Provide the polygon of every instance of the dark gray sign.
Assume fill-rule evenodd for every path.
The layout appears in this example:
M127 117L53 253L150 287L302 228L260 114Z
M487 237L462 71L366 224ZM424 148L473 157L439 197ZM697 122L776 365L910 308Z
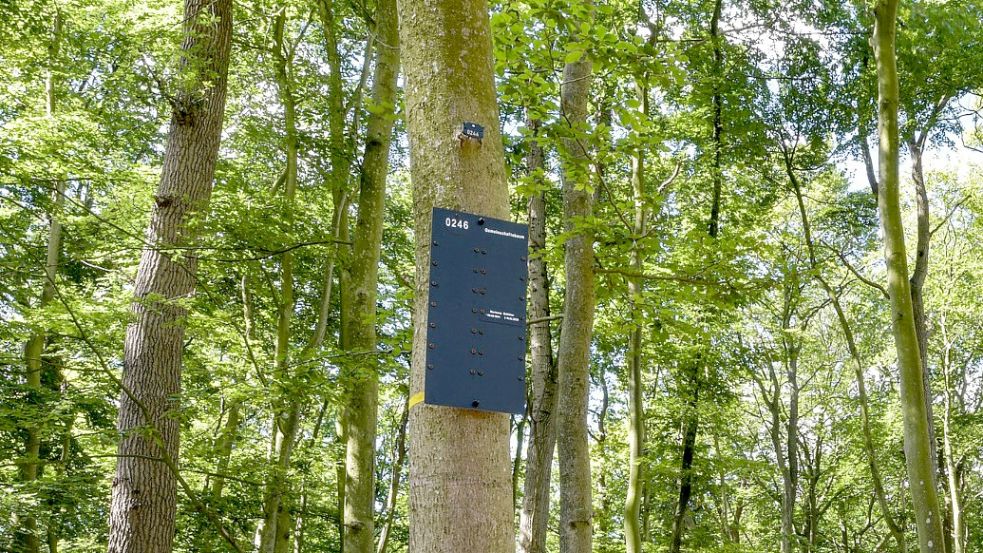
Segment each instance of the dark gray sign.
M524 225L462 212L434 207L432 223L425 391L424 402L430 404L520 414L524 412L525 394L526 309L528 228Z

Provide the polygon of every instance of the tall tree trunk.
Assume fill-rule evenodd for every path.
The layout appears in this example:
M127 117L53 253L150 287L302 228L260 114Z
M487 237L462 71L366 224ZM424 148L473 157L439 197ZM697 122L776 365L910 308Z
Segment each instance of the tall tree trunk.
M892 324L900 377L906 464L921 553L944 552L945 545L939 499L934 484L933 447L929 433L922 364L912 305L903 226L899 202L899 141L898 122L899 88L895 48L897 0L879 0L874 8L875 22L873 44L877 65L878 87L879 175L878 203L883 231Z
M694 457L696 440L699 424L699 400L701 372L699 364L703 360L697 359L691 363L688 378L687 404L684 416L682 443L682 451L678 484L679 493L672 521L669 552L674 553L679 553L682 543L683 525L692 491L692 468Z
M930 209L923 169L924 140L928 133L928 129L920 136L914 136L907 142L912 163L911 174L915 189L916 207L916 247L914 267L909 280L915 328L919 346L919 351L922 367L922 385L924 389L925 408L930 442L939 454L932 456L933 474L933 485L939 490L938 484L940 477L944 479L939 461L940 450L936 437L934 413L932 402L931 374L928 359L928 341L927 320L924 304L924 287L928 274L929 251L931 238L930 221Z
M631 324L628 352L628 371L629 405L628 424L629 469L624 516L624 529L627 553L641 553L640 511L644 478L643 454L645 437L642 374L642 334L643 318L639 308L642 292L642 279L638 276L630 278L628 284ZM634 223L633 234L635 238L631 254L633 271L640 276L643 271L643 254L639 242L646 232L645 185L645 165L644 148L639 148L633 158L632 183L634 206ZM648 113L648 92L646 87L639 86L637 90L640 102L640 112L643 117Z
M588 413L590 352L595 304L593 233L587 226L592 210L587 144L576 136L583 136L586 129L592 66L590 56L585 53L579 61L565 64L561 89L561 114L569 126L562 144L564 152L561 173L565 227L569 234L565 246L565 265L566 283L563 318L558 353L558 414L557 443L559 454L560 500L560 553L590 553L592 549L592 534L593 522L587 417Z
M512 485L513 509L516 510L519 498L518 489L520 476L520 472L523 458L522 454L525 440L525 433L528 417L528 404L525 413L519 417L516 426L516 453L512 465Z
M217 458L214 474L209 476L206 480L202 494L209 507L213 508L220 503L226 481L226 475L241 421L241 400L232 400L226 408L226 421L215 441L213 449ZM214 544L210 535L199 536L200 547L203 552L208 553L214 550Z
M65 181L57 180L52 196L52 208L49 224L45 260L42 272L44 276L41 296L36 308L40 311L48 306L55 297L55 282L61 250L62 238L62 226L59 219L64 203ZM45 327L40 327L33 330L25 346L25 382L29 395L29 399L34 409L41 410L43 358L47 335ZM26 483L33 483L39 478L41 469L40 457L41 441L41 428L33 421L25 425L24 456L16 462L20 480ZM45 85L46 93L46 114L49 119L54 118L56 107L55 65L60 45L63 25L61 12L57 8L52 23L52 34L48 49L48 65ZM14 551L21 553L38 553L40 546L37 517L30 513L16 513L14 521Z
M518 546L521 553L546 553L547 524L549 517L551 471L556 440L555 414L557 398L557 369L553 355L550 316L548 267L543 256L546 244L546 183L543 175L545 155L538 138L540 122L530 118L527 125L534 136L530 139L526 162L530 176L536 180L537 186L528 203L529 235L529 301L531 381L532 389L529 410L530 435L527 450L522 504L520 513Z
M396 85L399 63L398 37L395 0L380 0L376 13L376 34L379 45L376 56L372 103L380 108L369 116L359 193L358 210L348 284L342 290L342 295L347 297L343 305L351 310L351 315L345 319L345 342L342 349L352 354L343 362L341 379L346 387L345 431L346 443L346 470L344 520L345 528L344 553L374 553L375 447L378 404L378 362L376 338L376 303L381 245L384 222L386 180L389 168L389 151L395 115Z
M495 90L488 6L485 0L400 0L399 4L400 38L403 66L406 77L406 111L409 137L414 200L416 255L416 283L413 356L410 387L411 396L424 390L430 255L431 212L434 206L459 209L505 219L509 214L504 155ZM410 412L409 551L424 553L459 553L463 551L506 553L515 550L511 489L508 415L418 404ZM458 139L464 122L473 122L485 127L484 141Z
M226 480L224 476L227 472L241 420L241 409L242 405L239 400L232 400L227 409L226 422L214 446L218 458L215 470L216 474L212 480L207 491L209 503L214 503L220 500L223 492Z
M194 244L196 232L187 223L207 209L218 152L225 104L232 21L231 0L185 0L183 66L194 65L196 77L179 94L174 103L161 175L146 237L149 246L143 251L137 274L132 310L135 321L128 327L124 347L123 390L119 404L118 429L121 435L110 511L108 549L109 553L169 553L175 532L176 500L176 468L179 446L179 419L173 415L179 394L186 308L180 304L194 293L197 261L194 251L182 251L180 261L172 259L171 247Z
M286 553L292 528L288 507L284 504L289 486L288 475L299 423L301 394L295 389L288 365L291 337L291 323L295 306L293 266L293 252L286 252L280 256L280 290L277 308L276 341L274 355L274 408L275 466L267 484L259 546L260 553ZM292 89L292 62L289 44L284 35L287 21L286 7L275 16L273 31L272 57L274 61L274 74L280 101L284 109L284 137L283 146L286 162L283 190L283 204L287 225L292 224L297 181L298 145L296 123L296 103Z
M720 88L723 78L723 54L719 24L722 12L722 0L716 0L710 20L709 33L713 56L712 74L713 84L712 107L713 113L712 128L713 155L711 172L712 186L712 194L708 235L712 240L719 236L723 178L722 171L723 98ZM688 406L684 418L684 425L679 483L679 492L672 521L669 549L669 553L679 553L682 543L683 524L692 490L692 468L699 425L699 398L702 376L701 367L694 365L690 374Z

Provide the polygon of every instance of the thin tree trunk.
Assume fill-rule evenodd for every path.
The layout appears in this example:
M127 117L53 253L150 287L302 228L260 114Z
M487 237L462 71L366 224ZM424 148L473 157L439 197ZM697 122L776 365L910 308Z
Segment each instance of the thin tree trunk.
M720 227L720 218L723 177L722 170L723 98L720 89L723 76L723 55L719 25L722 12L722 0L716 0L710 22L709 32L713 55L712 139L713 143L712 177L712 197L708 234L712 240L718 238ZM692 490L692 467L699 424L699 396L702 375L701 367L693 366L690 376L690 393L683 435L678 498L672 520L669 553L679 553L682 543L683 524Z
M945 480L939 461L942 452L936 437L930 367L928 360L928 339L927 322L924 304L924 285L927 279L931 236L930 223L930 209L923 169L923 155L924 139L914 135L908 142L912 163L911 174L915 189L916 207L916 251L914 266L909 281L911 293L914 321L922 367L922 385L924 389L925 406L930 442L939 454L932 456L933 474L933 485L938 489L939 478ZM921 136L927 137L927 132Z
M944 396L944 408L942 418L943 442L943 457L946 470L949 505L952 524L952 553L963 553L966 549L966 530L963 515L962 496L958 478L958 472L954 459L951 436L952 400L951 347L946 330L946 324L944 314L940 326L943 333L944 350L942 356L941 367L945 385Z
M173 260L167 248L194 243L196 231L188 226L190 220L207 209L219 146L225 102L232 22L231 0L185 0L183 64L194 64L198 77L175 100L165 151L161 180L157 190L146 239L150 246L144 249L138 269L132 307L135 322L128 327L124 347L123 389L119 404L118 429L121 435L110 511L108 549L109 553L170 553L175 530L176 500L176 467L179 445L179 418L173 416L179 394L186 308L180 304L194 293L197 262L194 252L182 252L180 261Z
M628 369L629 408L628 421L629 471L624 516L624 529L627 553L641 553L640 510L644 477L643 453L645 437L642 374L642 317L638 305L642 298L642 280L638 277L631 277L628 283L630 314L632 324L629 338ZM634 223L633 234L636 238L631 253L633 270L639 275L643 273L643 255L639 241L646 232L645 187L645 165L644 148L639 148L633 159L632 183L634 206ZM640 102L640 112L643 117L647 115L648 103L648 89L639 85L637 90Z
M527 424L529 408L527 404L526 412L518 420L516 427L516 453L512 465L512 484L513 510L517 508L519 496L518 492L520 473L523 458L522 455L525 439L525 429Z
M592 213L593 197L589 190L588 145L576 136L583 135L587 125L588 101L591 81L592 61L586 52L579 61L565 64L561 89L561 113L570 128L567 132L574 137L563 138L564 154L561 167L564 221L569 236L565 244L565 265L566 283L563 318L558 353L558 414L557 443L559 454L560 500L560 553L591 553L592 547L593 512L587 420L589 395L590 352L595 304L593 233L585 226Z
M839 296L821 274L817 260L811 230L811 226L800 185L791 165L787 161L786 170L795 194L803 228L803 233L810 259L810 264L817 279L832 304L845 339L848 351L854 363L854 373L857 385L861 414L861 424L863 443L871 475L871 481L879 507L885 522L901 553L907 550L904 532L895 519L887 499L873 441L870 419L869 406L864 374L864 365L850 324L839 300ZM876 184L876 178L869 181Z
M879 0L874 8L875 22L873 42L878 74L879 182L878 202L883 230L892 324L900 377L906 464L921 553L944 552L945 547L939 499L934 484L933 447L929 433L922 364L917 332L915 325L908 272L903 223L899 203L899 142L898 121L899 87L895 49L897 0Z
M259 546L260 553L287 552L292 527L288 508L283 504L290 485L288 475L299 421L301 394L293 389L288 363L291 337L291 323L295 306L293 266L293 252L286 252L280 256L280 290L277 308L276 341L274 355L274 425L276 465L267 484ZM296 124L296 103L292 89L292 62L289 46L284 36L287 20L286 7L275 16L273 27L274 40L272 47L275 79L280 100L284 110L284 151L286 159L283 195L286 222L291 225L297 185L298 146Z
M404 406L396 441L393 459L392 472L386 503L385 520L380 531L376 553L386 553L395 515L396 505L398 497L403 465L405 461L407 451L406 446L406 437L409 411L408 402Z
M787 553L791 553L795 538L795 512L799 474L798 465L798 418L799 388L797 378L797 368L798 344L787 344L785 348L787 357L786 361L789 392L788 417L786 423L786 439L785 443L787 464L788 469L783 482L782 528L788 547ZM791 331L786 320L784 329L786 333Z
M548 267L543 256L546 244L546 211L545 180L543 176L545 155L538 139L539 120L529 119L528 126L533 134L527 156L527 169L538 185L537 191L530 196L528 204L529 234L529 255L528 259L529 285L530 354L532 389L529 411L530 436L527 450L518 546L521 553L545 553L549 515L551 471L556 440L555 414L557 398L557 368L553 355L550 316Z
M214 446L218 459L216 463L215 476L212 480L207 491L209 501L213 503L220 500L224 490L225 480L224 476L227 472L231 456L241 419L241 403L233 400L227 408L226 422Z
M434 205L507 219L509 213L504 154L496 102L488 6L485 0L400 0L399 7L401 53L406 80L406 114L409 137L414 201L416 253L416 280L413 357L410 384L411 396L424 390L430 255L431 216ZM515 551L514 522L511 492L509 415L432 406L419 402L410 411L409 551L416 553L509 552ZM484 126L484 141L458 139L464 121Z
M226 409L226 421L215 441L213 449L217 458L214 474L209 476L206 480L202 494L209 507L215 508L216 504L220 503L226 480L225 476L227 472L241 420L241 402L236 400L231 402ZM215 550L210 536L200 536L200 546L205 553Z
M50 217L43 274L42 293L36 309L42 310L51 303L55 295L55 282L61 250L62 226L59 219L64 203L65 181L57 180L52 196L52 209ZM28 399L36 410L44 409L39 403L43 393L42 386L43 358L47 337L46 329L41 327L33 330L25 346L25 382L29 394ZM40 452L41 446L41 428L33 421L25 425L24 456L16 462L20 480L26 483L33 483L39 478L41 470ZM57 8L52 23L52 34L48 49L48 66L45 84L46 95L45 100L47 118L54 118L56 108L55 64L57 60L62 31L62 14ZM40 546L37 517L32 514L15 513L14 524L14 550L19 553L38 553Z
M343 349L353 354L342 365L341 379L346 389L347 404L345 409L346 469L344 521L345 528L344 553L374 553L375 453L376 428L378 423L378 366L376 330L376 303L378 283L378 271L384 222L386 180L389 168L389 151L395 116L396 84L399 65L398 37L395 0L380 0L376 13L376 34L379 45L376 56L372 103L380 108L369 116L361 177L355 233L348 283L342 290L344 307L350 309L350 315L342 322L345 326Z

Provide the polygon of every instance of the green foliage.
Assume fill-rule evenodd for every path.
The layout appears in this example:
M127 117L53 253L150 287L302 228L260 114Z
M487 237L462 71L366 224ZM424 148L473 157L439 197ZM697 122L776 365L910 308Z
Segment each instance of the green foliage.
M892 516L913 534L904 470L897 377L885 300L869 282L883 282L875 202L863 177L858 130L875 142L868 6L849 2L723 2L717 38L709 35L714 1L594 2L592 19L583 16L587 3L562 0L500 0L491 4L494 57L515 219L523 222L529 197L546 194L551 312L562 313L563 251L569 222L596 236L597 304L592 350L590 424L597 551L622 551L627 472L627 336L641 326L644 411L644 551L667 552L681 478L683 427L698 419L689 506L682 518L684 550L724 553L779 551L783 476L778 457L787 454L794 358L798 400L795 537L800 549L818 552L894 550L871 484L852 356L820 277L838 294L862 359L875 452ZM289 399L301 399L300 431L286 475L291 484L286 503L303 529L303 551L338 551L341 391L340 308L337 275L348 266L366 118L387 108L367 102L366 42L374 33L373 3L238 2L225 129L210 210L193 223L202 239L193 249L168 252L181 261L198 260L195 297L166 299L189 307L180 401L181 472L196 496L180 495L176 551L226 551L215 523L196 506L199 500L242 545L250 542L261 515L266 481L278 470L270 455L274 413ZM181 4L174 0L11 0L0 4L0 411L0 550L12 550L14 522L33 515L65 552L103 551L116 443L117 382L133 289L172 106L201 70L192 55L180 58ZM977 118L955 116L979 104L981 11L979 0L903 3L899 41L905 135L927 135L929 167L953 166L927 172L933 234L926 298L936 433L948 438L968 531L966 553L982 551L983 507L976 491L983 487L980 300L983 188L961 139L979 133ZM385 522L390 479L402 469L388 551L404 551L408 539L407 466L397 467L397 442L406 401L415 281L412 199L400 102L387 197L377 321L381 389L376 468L378 523ZM563 139L574 139L588 152L587 183L597 202L592 218L563 221L558 170L568 155ZM589 123L572 129L560 109L563 66L586 56L594 63ZM273 370L284 254L292 252L295 296L286 373ZM288 126L278 80L278 55L284 58L286 85L297 102L298 191L291 202L283 198ZM65 225L53 299L41 307L50 220ZM45 335L40 389L27 384L24 345L39 331ZM631 166L643 155L645 233L636 232ZM307 351L318 322L327 268L335 264L324 344ZM40 435L39 478L23 479L29 430ZM720 235L708 234L713 190L721 183ZM807 245L795 190L801 190L815 248L814 261ZM240 411L229 451L219 446L234 405ZM530 172L526 157L535 142L545 151L545 167ZM282 13L285 50L274 51L274 19ZM339 206L344 215L338 241L332 230ZM640 294L629 295L630 280L641 280Z

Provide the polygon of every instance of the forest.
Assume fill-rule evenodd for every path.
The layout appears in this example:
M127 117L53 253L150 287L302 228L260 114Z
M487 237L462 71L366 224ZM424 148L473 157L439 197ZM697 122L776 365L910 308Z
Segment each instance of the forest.
M15 553L464 553L983 553L983 292L983 0L0 0L0 551ZM519 339L497 347L479 326L453 325L441 335L473 355L525 352L475 368L433 366L439 303L474 280L436 281L437 269L471 271L471 253L442 262L435 233L468 228L470 216L513 222L522 264L488 261L488 271L522 281L525 318L509 328ZM436 404L430 390L448 375L468 381L448 393L510 394L514 412ZM432 217L436 207L464 213L462 221Z

